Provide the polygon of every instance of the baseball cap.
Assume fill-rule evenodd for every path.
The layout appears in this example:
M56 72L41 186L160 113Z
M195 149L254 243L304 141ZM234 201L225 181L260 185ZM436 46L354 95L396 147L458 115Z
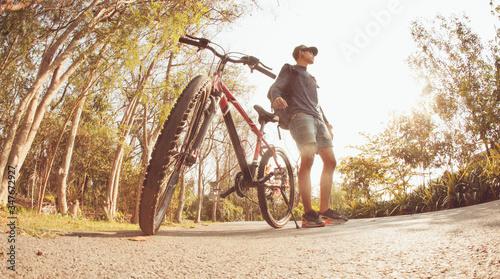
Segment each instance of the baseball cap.
M304 45L300 45L296 47L295 48L292 54L295 60L298 60L298 55L300 50L304 51L308 50L312 52L315 57L318 53L318 49L315 47L308 47Z

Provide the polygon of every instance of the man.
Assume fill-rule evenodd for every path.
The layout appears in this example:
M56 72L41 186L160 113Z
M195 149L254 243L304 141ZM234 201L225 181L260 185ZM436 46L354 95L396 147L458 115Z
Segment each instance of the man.
M329 204L333 180L333 173L336 166L336 161L333 151L331 125L325 123L324 116L319 106L316 79L307 72L307 66L313 64L318 51L317 47L308 47L301 45L295 48L292 54L297 64L296 66L284 65L271 91L271 99L275 108L280 110L289 106L288 110L292 116L290 123L290 132L295 141L300 152L301 162L298 177L299 189L304 207L304 212L302 223L302 227L320 227L326 224L334 224L343 223L348 220L342 217L336 212L329 208ZM321 200L319 213L312 209L311 202L311 181L310 174L316 153L320 156L323 162L323 168L320 180L320 192ZM284 92L287 88L291 88L289 103L283 98Z

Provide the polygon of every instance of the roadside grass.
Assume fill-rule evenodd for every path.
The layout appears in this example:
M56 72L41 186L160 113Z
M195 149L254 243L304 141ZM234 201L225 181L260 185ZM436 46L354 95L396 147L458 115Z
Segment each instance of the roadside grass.
M66 215L66 216L50 214L40 214L36 211L19 208L14 216L17 218L17 225L18 233L29 236L40 237L47 237L51 238L71 232L78 231L119 231L140 230L139 225L126 222L122 222L88 219L82 216L76 218ZM3 232L7 230L6 224L13 219L8 219L10 215L7 209L0 207L0 226ZM193 228L197 225L209 225L209 222L197 224L188 221L180 224L167 223L166 225L162 225L162 228L169 227L176 227Z

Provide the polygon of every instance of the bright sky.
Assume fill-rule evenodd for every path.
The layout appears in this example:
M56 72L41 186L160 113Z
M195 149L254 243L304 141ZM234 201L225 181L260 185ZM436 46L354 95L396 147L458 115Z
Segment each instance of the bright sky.
M490 0L368 0L348 1L326 0L280 0L261 3L266 10L255 12L235 26L219 35L216 40L227 50L243 52L257 57L277 74L284 63L295 63L291 55L293 48L298 45L316 46L319 51L314 64L308 67L308 71L316 78L320 87L319 92L320 102L328 119L334 126L334 151L339 162L344 157L357 154L356 150L347 147L351 145L360 145L365 143L359 132L374 134L382 130L392 111L403 112L417 106L416 102L423 86L415 82L405 61L415 47L410 34L410 22L419 17L432 19L439 13L445 16L455 13L465 12L470 19L472 28L485 40L494 38L494 18L491 14ZM258 103L269 109L269 103L266 97L267 91L273 80L257 72L248 75L250 83L258 87L251 104ZM294 159L298 157L293 139L287 138L284 143ZM322 164L315 164L318 175Z

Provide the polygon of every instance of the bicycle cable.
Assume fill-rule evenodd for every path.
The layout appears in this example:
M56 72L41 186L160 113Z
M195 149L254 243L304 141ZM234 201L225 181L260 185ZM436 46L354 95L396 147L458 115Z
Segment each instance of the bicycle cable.
M212 55L213 58L212 61L209 71L209 75L212 75L213 74L212 70L214 65L216 64L216 60L217 56L216 55ZM216 43L215 43L210 40L210 44L212 44L220 48L222 52L223 53L225 54L226 52L224 48L220 45Z
M259 203L256 202L252 199L243 193L237 193L240 194L244 197L243 198L249 199L248 200L255 204L260 206Z

